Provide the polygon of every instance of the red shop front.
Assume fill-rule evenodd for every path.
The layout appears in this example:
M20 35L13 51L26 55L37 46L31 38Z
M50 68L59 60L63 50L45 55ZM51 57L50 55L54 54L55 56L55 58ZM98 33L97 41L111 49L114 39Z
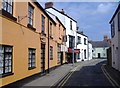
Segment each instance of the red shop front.
M72 48L68 48L67 58L67 62L70 63L72 63L73 53L73 49ZM74 49L74 62L76 62L76 55L79 54L80 54L80 49Z

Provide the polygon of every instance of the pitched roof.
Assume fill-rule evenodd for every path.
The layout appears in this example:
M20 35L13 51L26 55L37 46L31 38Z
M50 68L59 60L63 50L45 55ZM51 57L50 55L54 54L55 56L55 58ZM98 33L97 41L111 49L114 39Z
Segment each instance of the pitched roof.
M32 0L33 3L41 10L42 10L42 12L53 22L56 26L56 22L49 16L45 10L37 1L38 0Z
M86 37L89 37L82 32L78 31L77 31L77 33L82 35Z
M61 12L62 11L60 11L53 7L48 7L50 8L45 8L47 9L51 8L60 13L63 15L67 16L69 18L77 23L78 22L66 14Z
M120 1L119 4L116 10L109 23L111 23L114 18L120 9Z
M56 21L56 18L58 20L61 25L62 25L64 29L66 29L64 25L62 23L57 16L46 10L46 11L48 14L49 15L50 15L53 20Z
M102 47L110 47L109 43L105 41L92 41L91 43L93 47L93 48Z

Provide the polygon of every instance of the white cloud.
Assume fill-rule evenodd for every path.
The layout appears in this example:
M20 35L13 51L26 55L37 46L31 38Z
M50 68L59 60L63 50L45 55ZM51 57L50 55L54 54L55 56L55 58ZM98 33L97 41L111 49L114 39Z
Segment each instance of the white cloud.
M105 4L102 3L98 5L96 11L92 14L98 14L98 13L102 14L106 14L106 13L110 12L114 5L111 3L103 3Z

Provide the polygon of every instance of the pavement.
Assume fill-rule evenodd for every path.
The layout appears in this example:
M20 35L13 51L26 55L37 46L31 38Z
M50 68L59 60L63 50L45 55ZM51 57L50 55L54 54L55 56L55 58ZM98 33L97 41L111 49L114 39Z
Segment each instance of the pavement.
M49 75L48 73L42 76L39 74L36 75L29 78L26 78L17 82L11 84L3 87L4 88L21 88L32 87L30 88L35 87L44 87L42 86L46 87L44 86L48 87L51 87L52 86L60 80L64 78L70 71L71 70L76 67L79 63L74 63L74 65L72 64L64 64L51 71L50 71Z
M103 65L103 67L106 73L105 73L110 81L111 81L112 85L116 87L116 88L120 88L120 71L117 70L108 65Z
M52 71L48 74L47 74L44 76L30 82L22 86L48 86L46 87L53 86L58 80L62 79L65 75L67 75L70 70L76 66L74 64L74 66L71 64L65 64Z

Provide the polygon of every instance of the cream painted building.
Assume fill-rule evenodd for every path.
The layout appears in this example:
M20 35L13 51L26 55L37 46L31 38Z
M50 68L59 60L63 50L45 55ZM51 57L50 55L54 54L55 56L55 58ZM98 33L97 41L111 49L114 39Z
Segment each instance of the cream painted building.
M2 20L2 22L0 25L0 27L3 27L0 29L0 33L2 30L2 34L0 34L0 37L3 39L0 42L0 87L3 86L4 86L17 81L36 74L49 72L51 69L59 65L57 57L58 57L58 53L56 52L58 47L58 42L61 42L64 46L64 43L62 43L62 35L64 35L64 27L62 26L61 25L58 32L57 29L56 23L62 24L59 22L61 21L56 21L56 22L51 18L41 6L38 2L33 2L33 0L31 0L24 2L15 2L15 0L10 0L8 4L8 1L2 1L2 8L0 14L0 20ZM62 63L65 63L65 53L63 53L63 57L61 57L62 61ZM61 39L56 40L56 37L60 37ZM58 33L60 33L60 35L55 35ZM9 8L6 7L10 6L9 7ZM21 8L21 12L20 10Z
M112 40L111 38L112 42L112 47L111 45L112 51L112 67L120 71L120 3L119 1L118 6L114 14L109 23L110 23L111 27L111 34Z

